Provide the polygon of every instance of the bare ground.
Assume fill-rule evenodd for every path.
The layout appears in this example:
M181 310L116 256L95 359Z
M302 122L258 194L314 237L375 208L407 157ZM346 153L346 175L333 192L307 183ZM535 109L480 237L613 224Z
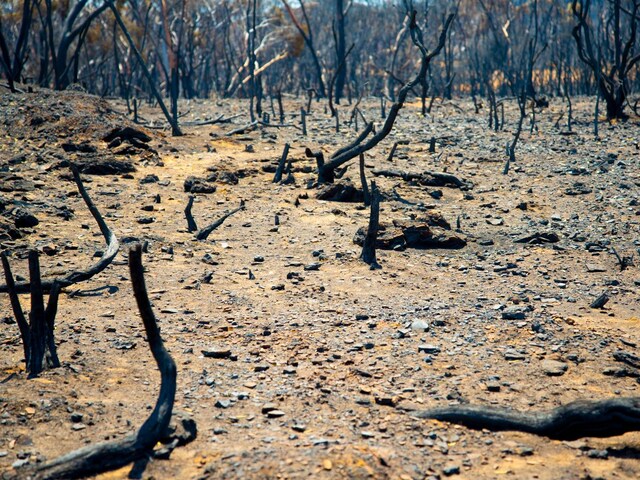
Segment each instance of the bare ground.
M63 367L27 381L18 333L6 294L1 296L0 353L0 471L11 477L15 461L42 461L92 442L119 437L135 430L148 414L157 394L159 377L144 339L128 278L126 243L148 240L147 282L165 341L179 367L176 409L191 413L199 425L198 440L147 466L144 478L527 478L554 479L639 478L640 434L562 443L521 433L493 433L411 418L411 410L467 402L530 410L551 408L575 400L638 395L636 377L609 375L623 368L611 355L620 350L638 355L640 273L635 265L621 272L611 246L622 256L638 255L639 213L638 118L616 126L601 124L601 140L593 140L590 99L579 99L574 135L562 135L553 125L564 107L558 99L539 115L539 133L525 132L508 176L501 175L516 110L508 108L506 131L495 133L486 127L486 114L475 115L470 102L436 103L431 118L422 119L416 103L404 108L392 136L367 156L367 168L393 168L410 172L445 171L473 183L471 190L417 186L399 179L376 178L387 199L382 204L381 221L415 221L439 211L468 245L460 250L434 249L377 252L382 269L373 271L359 260L360 248L352 242L356 229L367 224L369 211L356 203L318 201L306 185L314 162L303 157L306 146L330 153L355 137L354 129L344 124L337 135L321 104L314 104L307 138L294 128L267 128L225 138L224 133L249 121L246 114L229 124L185 128L187 135L177 139L149 129L153 150L118 156L136 165L133 174L84 175L90 194L124 245L113 265L90 281L67 289L60 302L56 333ZM94 253L105 246L62 161L102 161L116 158L101 138L114 126L130 123L109 110L125 111L122 102L102 102L79 93L2 95L0 157L4 234L2 249L10 251L13 269L26 278L26 249L39 248L44 274L52 277L95 262ZM182 185L187 176L208 177L210 168L239 174L238 185L214 181L215 193L198 194L192 211L201 227L246 200L246 209L231 217L203 243L187 232L183 211L189 198ZM186 121L246 112L240 101L185 103ZM296 185L273 185L271 172L286 142L290 142ZM40 220L35 228L11 230L16 206L25 208ZM538 232L557 233L559 242L533 245L514 241ZM64 152L61 144L86 142L97 150L92 153ZM230 359L204 358L203 349L230 348ZM394 140L408 139L391 164L385 159ZM605 290L612 298L602 310L588 305ZM364 109L368 119L380 118L373 100ZM551 359L565 365L566 372L553 375ZM303 101L287 100L288 111L298 111ZM427 152L431 136L438 137L436 154ZM129 468L99 477L126 478ZM359 184L356 164L345 174ZM158 118L155 111L143 110L144 118ZM265 405L282 413L263 415ZM341 118L349 118L349 108L343 105ZM158 181L139 182L153 174Z

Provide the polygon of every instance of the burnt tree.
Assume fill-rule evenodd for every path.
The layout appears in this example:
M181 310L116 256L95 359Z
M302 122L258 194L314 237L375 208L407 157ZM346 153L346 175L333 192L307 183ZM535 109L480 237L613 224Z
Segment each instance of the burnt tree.
M353 143L335 152L328 163L316 156L318 163L318 183L333 183L335 176L335 170L354 158L378 145L392 130L399 112L402 108L410 91L422 81L426 76L429 65L432 59L440 53L444 46L449 28L454 18L454 14L449 15L445 22L436 47L433 51L428 52L424 44L422 31L416 21L416 12L412 11L410 25L410 32L413 43L419 50L421 55L421 65L419 71L415 77L401 88L398 94L397 101L391 107L387 117L381 129L365 142L369 134L374 130L373 123L370 123Z
M606 59L601 46L594 41L594 30L589 21L590 16L591 0L580 2L572 0L572 13L578 22L572 30L572 34L576 42L578 54L581 61L587 65L595 77L599 92L605 102L608 120L628 118L623 109L630 91L630 81L629 77L632 70L640 61L640 53L636 53L638 24L640 23L640 0L625 1L621 0L610 0L611 6L611 17L607 22L608 27L606 37L613 36L611 49L613 58Z

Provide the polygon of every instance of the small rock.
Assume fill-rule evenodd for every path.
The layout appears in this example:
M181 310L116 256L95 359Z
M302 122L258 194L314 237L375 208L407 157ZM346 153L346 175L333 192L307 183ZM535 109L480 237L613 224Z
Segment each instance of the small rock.
M159 177L157 175L153 174L148 174L140 180L139 184L145 184L156 183L159 181Z
M503 310L501 316L502 314L502 319L507 320L524 320L526 315L525 310L521 308L517 307L508 307Z
M84 416L82 413L76 412L72 412L70 416L71 421L74 423L78 423L82 422Z
M229 400L217 400L215 404L215 406L216 408L225 409L229 408L231 405L231 401Z
M267 413L267 417L270 418L279 418L285 416L285 412L284 412L280 410L272 410Z
M39 224L39 220L35 216L25 209L21 208L17 208L13 210L14 222L16 228L30 228L34 227Z
M440 348L436 346L428 344L418 345L418 352L420 353L433 354L437 354L441 352Z
M608 457L608 452L606 449L600 450L594 449L590 449L592 450L588 450L586 454L589 458L600 459L607 459Z
M504 358L509 361L520 360L525 360L527 356L515 350L511 349L510 349L504 352Z
M412 322L411 327L412 330L427 331L429 330L429 324L427 321L423 320L416 320Z
M277 409L277 405L274 403L267 403L263 405L261 411L263 414L267 414L272 411L276 411Z
M225 359L230 357L231 353L230 349L222 348L210 348L212 349L202 350L202 354L207 358Z
M446 476L450 476L460 474L460 467L457 465L448 465L443 468L443 474Z
M567 370L569 366L565 363L560 361L552 360L543 360L541 363L541 368L544 373L549 376L562 376Z
M486 387L489 392L499 392L501 389L501 385L496 381L490 381L486 383Z
M609 300L609 296L608 296L607 292L604 292L599 296L590 304L590 308L596 309L600 309L604 307Z

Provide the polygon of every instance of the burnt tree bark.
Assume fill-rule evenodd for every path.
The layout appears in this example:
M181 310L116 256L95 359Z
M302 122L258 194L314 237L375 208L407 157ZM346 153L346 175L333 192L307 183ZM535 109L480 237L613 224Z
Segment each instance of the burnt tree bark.
M305 21L306 29L301 25L290 6L286 0L282 0L283 3L288 14L298 32L309 49L316 72L316 80L318 83L318 88L317 92L320 97L326 97L326 89L323 76L323 71L314 43L313 35L309 19L307 14L305 5L303 0L299 0L300 7Z
M158 103L164 115L171 127L173 136L181 136L182 132L178 123L178 118L172 115L167 108L163 100L162 96L158 90L154 79L146 65L145 61L132 38L117 8L113 2L113 0L105 0L105 4L107 4L113 13L117 22L129 45L140 65L145 77L154 97Z
M347 72L346 57L347 59L346 48L345 20L344 1L342 0L336 0L335 4L336 12L336 51L338 68L335 74L335 93L336 103L339 104L343 96L343 93L346 82Z

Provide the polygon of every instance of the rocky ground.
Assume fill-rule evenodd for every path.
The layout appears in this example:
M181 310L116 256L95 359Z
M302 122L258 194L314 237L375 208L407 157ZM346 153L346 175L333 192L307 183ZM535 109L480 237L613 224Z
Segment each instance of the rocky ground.
M69 173L68 162L77 162L91 197L123 245L113 265L89 281L67 288L60 300L56 332L62 366L27 381L20 340L7 295L0 295L0 470L10 479L21 464L43 461L82 446L134 432L150 412L158 391L159 376L146 344L128 277L127 244L146 241L147 284L165 341L178 366L176 409L191 414L198 424L198 440L147 466L143 478L529 478L552 479L639 478L640 434L631 433L615 438L560 442L521 433L480 431L412 417L412 411L459 403L496 405L528 411L551 408L578 399L601 399L636 395L640 371L613 358L618 351L639 355L640 274L631 257L639 255L639 120L600 126L600 139L593 139L591 99L574 99L574 131L568 134L564 119L554 126L565 106L559 98L537 115L538 131L525 131L508 175L503 175L505 143L511 138L517 110L508 104L504 132L487 129L486 108L476 115L470 101L436 102L429 118L421 118L418 104L405 105L392 135L366 156L365 169L370 180L378 170L448 172L464 182L431 187L423 178L374 177L384 196L380 217L391 239L405 228L418 228L417 243L389 242L390 250L378 250L379 271L362 263L354 236L369 220L362 203L319 200L313 187L315 161L305 158L305 147L330 154L356 137L348 106L342 106L339 134L321 103L314 103L305 137L298 128L265 126L229 136L224 134L249 123L245 104L237 101L183 103L186 136L172 139L166 131L134 124L117 113L127 111L123 101L102 101L78 92L40 92L0 96L0 242L18 276L26 277L26 251L39 249L44 277L60 276L93 263L105 244ZM188 231L183 210L194 193L193 215L201 228L246 202L203 242ZM285 142L290 144L292 184L271 183ZM360 187L357 163L353 161L340 183ZM380 122L379 104L373 99L362 107L365 117ZM155 108L141 108L142 121L160 120ZM223 115L231 122L197 126L192 123ZM433 240L455 239L454 248L433 248ZM288 98L285 107L297 113L305 100ZM601 309L589 305L604 292L610 299ZM389 149L397 140L409 140L388 160ZM129 467L99 478L126 478ZM145 136L122 134L126 125L140 130ZM286 123L299 126L299 118L287 116ZM435 154L428 150L435 136Z

